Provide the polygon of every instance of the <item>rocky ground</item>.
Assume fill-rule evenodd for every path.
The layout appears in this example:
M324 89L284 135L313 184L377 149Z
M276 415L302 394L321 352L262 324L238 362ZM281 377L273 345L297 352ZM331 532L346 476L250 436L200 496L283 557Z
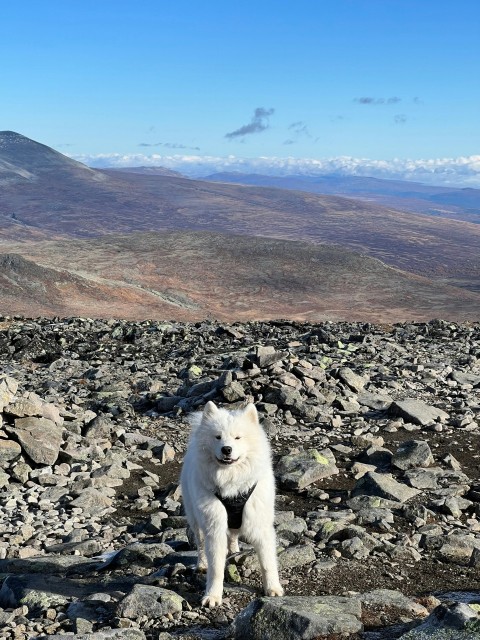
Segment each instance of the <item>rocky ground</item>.
M397 638L479 638L477 611L480 593L480 326L438 322L382 326L340 323L253 322L240 324L103 321L84 319L27 319L0 317L0 638L54 637L147 639L186 638ZM247 545L227 562L225 599L221 608L210 611L199 606L205 578L194 573L195 552L190 549L177 482L188 435L187 414L211 399L225 406L255 401L271 440L278 483L277 538L285 598L262 599L256 561Z

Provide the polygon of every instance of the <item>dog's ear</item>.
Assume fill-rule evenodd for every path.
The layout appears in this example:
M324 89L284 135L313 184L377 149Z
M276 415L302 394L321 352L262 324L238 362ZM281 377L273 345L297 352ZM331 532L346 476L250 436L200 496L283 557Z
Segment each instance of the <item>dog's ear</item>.
M217 414L219 410L215 404L211 401L208 401L204 408L203 415L203 417L207 419L212 418Z
M257 410L254 404L250 403L245 407L244 412L244 416L249 422L253 424L258 425L258 415Z

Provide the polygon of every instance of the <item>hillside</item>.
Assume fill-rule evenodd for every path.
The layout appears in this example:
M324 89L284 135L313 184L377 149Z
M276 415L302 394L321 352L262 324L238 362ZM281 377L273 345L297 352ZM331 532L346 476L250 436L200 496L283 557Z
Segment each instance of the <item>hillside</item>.
M0 132L0 253L20 255L46 269L60 270L60 274L36 270L37 279L28 285L20 273L26 264L16 266L20 271L3 275L3 304L6 312L101 315L138 318L154 315L186 319L216 315L223 318L264 318L285 317L405 319L441 316L462 319L478 317L480 302L480 225L462 221L412 214L348 198L267 187L257 187L192 180L176 176L91 169L17 133Z
M95 317L121 317L135 319L163 317L190 320L213 318L229 321L252 319L290 318L300 320L344 319L378 321L422 320L440 316L452 319L476 320L480 312L480 295L445 285L389 267L377 260L339 247L264 238L206 233L169 232L103 236L95 239L68 241L68 252L64 241L49 241L16 245L12 248L28 260L7 261L0 278L0 294L3 312L35 315L39 313L69 315L80 313Z

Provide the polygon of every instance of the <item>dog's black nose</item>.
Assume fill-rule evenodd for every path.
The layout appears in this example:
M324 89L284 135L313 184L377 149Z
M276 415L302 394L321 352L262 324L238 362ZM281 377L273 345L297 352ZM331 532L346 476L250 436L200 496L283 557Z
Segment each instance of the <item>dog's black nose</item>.
M232 452L232 447L225 446L221 448L221 452L226 456L230 456Z

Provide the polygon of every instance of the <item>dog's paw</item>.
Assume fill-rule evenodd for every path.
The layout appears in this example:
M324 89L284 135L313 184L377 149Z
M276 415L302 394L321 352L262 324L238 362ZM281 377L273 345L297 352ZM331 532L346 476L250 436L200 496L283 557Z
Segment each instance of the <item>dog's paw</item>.
M222 596L217 596L210 594L206 594L203 598L201 602L202 606L206 607L210 609L217 607L215 606L220 606L222 602Z
M270 586L265 589L265 595L272 597L276 596L280 597L284 595L284 590L279 584L277 585Z

